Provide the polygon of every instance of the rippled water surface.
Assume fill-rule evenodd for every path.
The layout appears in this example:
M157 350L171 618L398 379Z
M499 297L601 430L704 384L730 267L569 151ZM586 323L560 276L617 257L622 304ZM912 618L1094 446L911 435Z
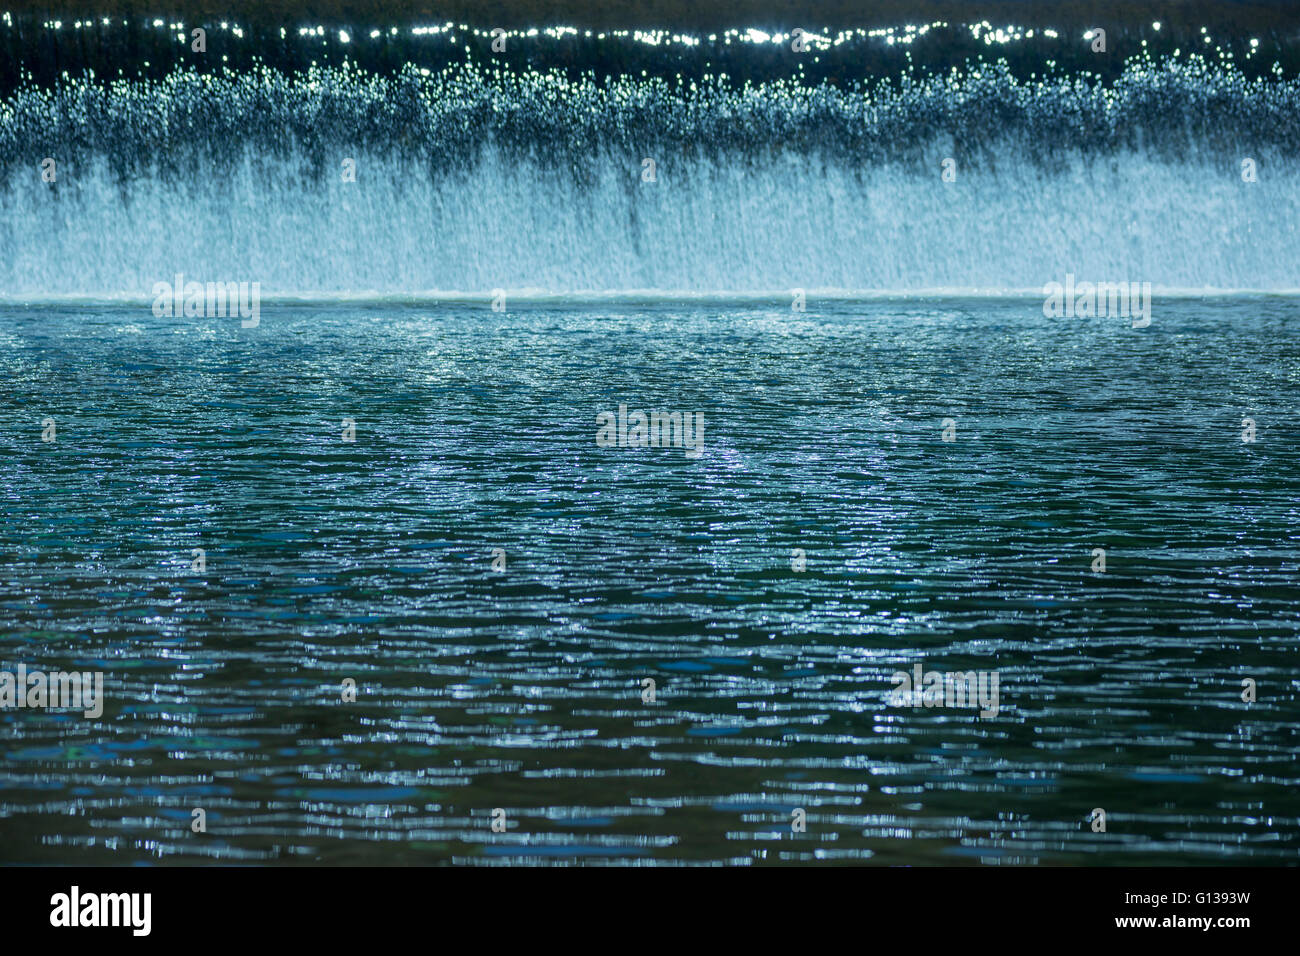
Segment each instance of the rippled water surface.
M1300 623L1300 458L1294 425L1300 385L1300 302L1287 296L1156 300L1151 327L1133 330L1124 319L1044 319L1040 300L920 299L816 302L801 314L779 301L513 303L500 315L483 302L264 306L257 329L230 319L154 319L147 305L0 308L0 666L105 671L103 718L29 709L0 711L0 860L7 862L468 862L1295 863L1300 849L1296 644ZM999 673L1000 712L888 706L892 673L927 669ZM628 408L702 413L704 453L596 446L596 414ZM1258 702L1242 703L1242 678L1258 681ZM191 832L193 809L207 810L207 833ZM1106 833L1086 823L1095 807L1107 810ZM807 811L807 833L790 832L796 807ZM1255 419L1258 441L1242 442L1242 418ZM193 548L206 549L206 572L191 572ZM57 440L41 442L43 418L56 420ZM941 441L940 421L952 417L957 440ZM356 420L356 442L342 441L342 419ZM1107 550L1106 573L1091 570L1096 547ZM492 832L493 809L504 809L507 832Z

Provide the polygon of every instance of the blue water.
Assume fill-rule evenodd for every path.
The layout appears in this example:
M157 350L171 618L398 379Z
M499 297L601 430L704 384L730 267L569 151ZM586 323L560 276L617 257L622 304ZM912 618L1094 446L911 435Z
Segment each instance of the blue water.
M1149 328L1114 318L1045 319L1040 296L810 297L802 314L784 297L513 298L497 313L485 296L455 300L265 302L257 328L230 318L155 318L148 300L0 306L0 668L102 669L107 700L102 718L28 709L0 711L0 859L6 862L659 863L826 861L889 863L1294 863L1300 843L1296 744L1300 615L1300 452L1293 438L1300 355L1300 299L1275 294L1156 298ZM936 669L998 671L1000 712L889 706L892 673ZM598 447L596 416L619 407L701 414L703 449ZM1258 701L1242 702L1242 678L1257 680ZM191 548L206 549L206 571L191 572ZM1086 822L1098 806L1109 815L1104 834ZM191 832L193 809L207 811L207 833ZM1108 552L1105 573L1091 570L1096 547ZM1242 441L1244 417L1257 422L1256 442ZM791 832L794 810L806 811L807 832Z
M508 56L460 26L343 36L211 30L212 56L194 54L166 23L40 25L17 18L0 30L0 863L449 863L1295 864L1299 848L1300 458L1294 424L1300 385L1300 57L1283 29L1250 39L1118 25L1103 56L1074 34L945 24L840 34L796 55L786 38L736 32L710 38L511 34ZM4 679L18 669L102 673L104 713L4 706ZM1150 324L1117 314L1045 316L1046 288L1079 282L1149 286ZM161 308L176 277L257 290L254 318ZM999 680L989 711L894 690L917 667ZM691 442L636 448L637 414L690 422Z

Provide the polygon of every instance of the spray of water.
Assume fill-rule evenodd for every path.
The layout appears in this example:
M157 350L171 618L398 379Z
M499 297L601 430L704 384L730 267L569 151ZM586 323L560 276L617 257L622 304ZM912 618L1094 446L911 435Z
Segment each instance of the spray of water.
M0 296L74 295L147 296L153 284L179 273L199 281L259 281L265 295L479 293L487 290L745 292L796 288L871 291L1035 289L1068 273L1175 288L1300 288L1300 163L1300 83L1187 60L1133 63L1116 83L1092 83L1082 77L1024 80L986 64L945 75L840 88L821 84L578 78L550 72L486 70L469 65L380 76L345 67L288 75L266 68L222 75L179 72L163 80L81 81L17 91L0 114ZM41 183L39 162L55 158L56 181ZM1256 173L1251 183L1241 173L1248 159Z

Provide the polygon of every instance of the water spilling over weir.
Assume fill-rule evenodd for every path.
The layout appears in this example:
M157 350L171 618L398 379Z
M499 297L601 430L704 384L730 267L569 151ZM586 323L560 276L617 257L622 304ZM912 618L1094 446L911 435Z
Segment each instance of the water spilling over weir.
M467 63L377 75L346 64L288 74L272 68L207 73L179 70L161 79L76 80L15 91L0 114L0 296L143 296L178 272L200 281L259 281L264 295L484 293L497 288L558 293L646 290L676 292L1028 290L1073 272L1106 280L1150 281L1158 288L1299 289L1300 81L1186 58L1134 59L1113 83L1078 74L1022 79L998 63L842 85L791 79L579 77L557 70L504 70ZM42 182L40 163L53 158L55 182Z

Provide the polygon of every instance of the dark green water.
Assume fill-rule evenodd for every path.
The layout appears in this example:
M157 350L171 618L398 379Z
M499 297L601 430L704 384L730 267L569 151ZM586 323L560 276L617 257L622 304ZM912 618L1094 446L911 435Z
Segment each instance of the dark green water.
M813 303L803 315L778 302L558 303L493 312L484 304L264 306L255 330L228 319L154 319L147 305L0 308L0 669L103 670L104 716L26 709L0 710L0 862L112 863L736 862L1274 864L1300 860L1297 637L1300 633L1300 299L1280 297L1157 300L1150 328L1133 330L1125 319L1044 319L1040 299L924 299ZM703 414L703 451L597 447L595 417L618 407ZM893 672L996 670L999 712L887 706ZM206 549L206 572L191 573L192 548ZM1242 702L1242 679L1257 680L1258 701ZM191 832L193 809L207 811L207 833ZM1086 822L1095 807L1108 813L1106 833ZM790 832L794 809L806 810L807 832ZM1242 418L1256 420L1257 441L1242 442ZM642 703L642 679L656 680L656 702ZM342 441L341 419L356 420L356 442ZM952 417L957 440L941 441L940 421ZM57 421L56 441L40 440L46 416ZM341 701L344 679L357 681L357 701ZM492 832L493 809L505 809L506 833ZM1096 547L1107 549L1106 572L1091 570Z

